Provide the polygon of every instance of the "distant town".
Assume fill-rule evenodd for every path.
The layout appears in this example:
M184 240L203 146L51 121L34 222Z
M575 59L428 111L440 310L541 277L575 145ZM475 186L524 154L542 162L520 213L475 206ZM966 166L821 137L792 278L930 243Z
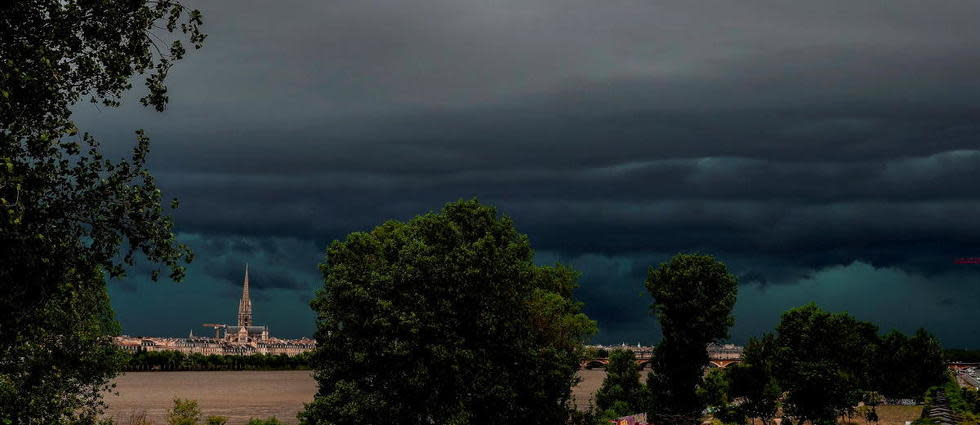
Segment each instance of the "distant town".
M214 330L213 336L198 336L191 330L187 337L155 337L122 335L114 338L117 346L130 353L164 351L174 351L186 354L219 355L250 355L254 354L277 355L282 354L293 356L311 351L316 348L316 340L309 338L289 339L277 338L270 335L268 326L254 324L248 270L246 265L236 324L205 323L200 326ZM617 345L587 345L587 354L579 366L584 369L603 368L608 364L608 353L617 350L627 350L633 352L640 369L650 368L655 346L631 345L625 344ZM710 344L707 349L710 358L706 368L724 368L742 359L743 347L732 344Z
M237 325L206 323L201 326L214 329L214 337L195 336L192 329L187 338L129 336L125 335L114 337L116 345L129 352L175 351L187 354L220 355L249 355L256 354L277 355L282 354L293 356L314 350L316 341L310 338L286 339L272 337L267 326L254 325L252 318L252 305L250 297L248 269L246 264L242 294L238 308Z
M608 354L615 350L623 350L632 351L639 369L652 368L652 362L655 346L649 346L621 344L619 345L595 345L587 346L587 357L581 361L580 368L586 369L603 368L609 363ZM727 367L732 364L737 363L742 359L744 348L733 344L708 344L707 349L709 360L705 366L707 369Z

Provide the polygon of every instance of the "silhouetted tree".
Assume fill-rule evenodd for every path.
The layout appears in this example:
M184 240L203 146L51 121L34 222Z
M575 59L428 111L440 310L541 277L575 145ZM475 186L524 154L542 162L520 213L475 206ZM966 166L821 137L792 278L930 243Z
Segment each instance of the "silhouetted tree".
M900 332L894 330L882 337L879 355L874 364L878 380L878 391L887 397L898 398L921 398L929 387L940 385L946 381L947 368L944 359L942 347L937 338L924 329L919 329L914 336L909 337Z
M27 0L4 2L0 9L0 260L0 423L31 423L92 422L101 408L100 395L118 368L119 357L105 335L119 331L106 296L105 275L120 276L140 252L151 262L166 266L175 280L183 276L183 262L190 259L190 251L174 241L171 219L161 209L161 195L145 165L150 141L138 131L130 160L112 161L103 157L97 142L87 134L80 134L71 118L71 108L84 98L113 107L131 86L131 79L143 74L148 91L142 103L162 111L167 101L165 79L169 68L186 53L179 39L184 37L197 48L203 40L200 12L188 10L174 0L97 1ZM158 45L168 33L183 34L167 46Z
M609 357L609 363L606 368L607 375L595 395L596 406L603 415L613 418L641 412L644 407L643 402L646 398L645 389L640 382L640 376L634 353L628 350L613 350Z
M724 265L708 255L680 254L656 268L650 268L646 286L654 300L652 308L660 322L663 333L663 339L656 349L653 361L653 369L647 382L652 398L650 417L656 422L685 423L699 423L704 405L695 391L702 379L703 367L709 362L705 345L728 337L728 330L735 320L730 313L736 301L737 281Z
M740 416L744 418L758 418L766 425L770 425L777 414L782 393L774 374L775 347L775 337L771 334L766 334L760 339L751 338L744 350L742 361L729 366L726 371L730 381L729 399L739 398L743 401L736 408L741 411Z
M874 388L871 375L875 369L873 363L877 355L878 336L876 326L870 323L859 321L845 313L832 314L824 311L812 303L783 313L776 330L774 354L774 371L780 386L786 393L783 407L785 414L798 422L810 422L814 424L833 424L838 416L853 415L855 406L864 398L865 392Z
M367 233L353 233L330 245L321 268L326 282L311 304L317 315L317 347L312 360L319 389L314 401L299 415L303 424L434 424L564 423L568 419L570 394L585 339L595 331L595 324L580 311L580 305L571 298L578 274L565 266L545 267L535 266L528 238L517 231L509 218L498 216L495 209L472 200L449 203L440 212L421 215L405 223L389 221Z

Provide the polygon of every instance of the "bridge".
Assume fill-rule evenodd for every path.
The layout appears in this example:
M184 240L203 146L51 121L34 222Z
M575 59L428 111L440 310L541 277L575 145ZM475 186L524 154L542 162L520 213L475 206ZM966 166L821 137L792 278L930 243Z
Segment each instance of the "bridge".
M580 361L580 369L588 369L605 368L609 363L609 358L595 358ZM740 359L710 359L706 367L711 368L725 368L740 361ZM652 369L652 357L645 359L636 359L635 363L640 370Z

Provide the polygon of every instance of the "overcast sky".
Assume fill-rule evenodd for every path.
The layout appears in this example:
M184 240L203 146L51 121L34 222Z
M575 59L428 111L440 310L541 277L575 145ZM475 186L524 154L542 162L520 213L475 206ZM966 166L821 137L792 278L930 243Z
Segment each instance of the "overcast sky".
M647 268L678 252L709 252L728 264L741 281L732 341L740 343L773 327L781 311L810 301L878 323L883 330L929 328L949 346L980 347L980 265L954 264L956 258L980 256L980 1L702 1L612 0L198 1L191 4L203 10L209 35L204 49L190 54L171 74L170 110L160 115L130 100L119 110L80 105L75 118L116 153L132 143L135 128L145 128L153 140L152 168L167 194L181 199L177 230L198 253L185 283L149 283L141 271L110 288L125 333L180 336L204 322L233 322L245 262L250 264L256 322L270 325L274 336L312 335L313 315L306 304L322 281L316 267L328 242L392 218L405 220L456 199L476 197L497 207L529 235L540 263L566 262L584 273L578 295L601 328L596 343L656 343L660 336L643 285Z

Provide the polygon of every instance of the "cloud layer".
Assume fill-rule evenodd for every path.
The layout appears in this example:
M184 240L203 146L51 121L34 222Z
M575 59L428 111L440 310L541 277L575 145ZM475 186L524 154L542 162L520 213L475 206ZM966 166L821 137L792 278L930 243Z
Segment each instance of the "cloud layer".
M817 281L851 282L858 275L879 286L901 274L906 284L895 290L911 299L927 288L952 301L976 282L978 269L952 263L955 258L980 256L980 185L980 111L978 2L820 2L816 3L689 1L388 1L356 2L202 2L210 33L207 48L188 57L172 74L171 110L159 115L132 106L101 112L84 105L76 113L80 123L118 153L131 141L131 130L145 127L154 140L153 169L167 192L182 199L178 225L198 250L200 277L235 284L242 262L254 262L259 290L290 300L315 288L317 260L329 241L393 218L406 219L459 198L478 197L513 217L545 259L567 260L586 272L580 294L602 326L601 340L656 337L640 293L646 268L679 251L707 251L728 262L745 283L739 312L747 323L773 323L774 308L742 308L771 298L773 291L796 291ZM966 318L955 323L915 314L899 325L938 327L950 344L967 344L980 322ZM894 314L885 304L839 305L884 322ZM970 307L951 301L942 307L955 317ZM743 339L759 329L736 327L734 337ZM811 298L825 300L836 291L815 289Z

